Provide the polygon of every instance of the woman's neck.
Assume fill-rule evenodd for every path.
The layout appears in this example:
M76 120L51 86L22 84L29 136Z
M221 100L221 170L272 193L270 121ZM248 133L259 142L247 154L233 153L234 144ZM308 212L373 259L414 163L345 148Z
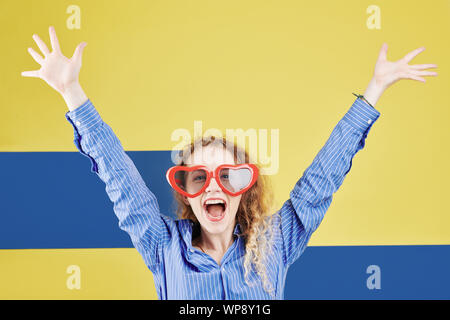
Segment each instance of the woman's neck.
M214 234L209 234L202 230L202 231L199 237L199 243L204 251L205 250L225 253L230 246L232 245L233 241L232 233L222 234L218 235Z
M193 244L194 246L198 246L201 250L212 257L219 265L224 255L228 249L233 243L234 240L233 235L233 229L224 232L220 234L212 234L208 232L202 228L199 236L195 240Z

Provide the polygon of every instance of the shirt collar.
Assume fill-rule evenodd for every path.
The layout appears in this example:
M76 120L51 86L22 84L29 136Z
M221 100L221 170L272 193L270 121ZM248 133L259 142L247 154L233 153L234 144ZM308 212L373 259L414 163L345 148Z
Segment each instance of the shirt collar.
M238 236L239 238L241 235L241 228L239 223L237 223L234 229L234 230L233 234Z

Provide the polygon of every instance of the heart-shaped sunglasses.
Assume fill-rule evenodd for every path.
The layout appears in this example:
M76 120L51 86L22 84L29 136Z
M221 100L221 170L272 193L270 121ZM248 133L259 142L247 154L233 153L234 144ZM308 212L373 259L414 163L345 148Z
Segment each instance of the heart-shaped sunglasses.
M208 167L200 165L191 167L183 166L174 166L167 171L166 177L171 187L181 194L188 197L193 198L203 193L210 183L213 177L221 189L226 193L232 196L236 196L241 194L251 188L258 178L258 168L252 164L240 164L238 165L224 164L211 171Z

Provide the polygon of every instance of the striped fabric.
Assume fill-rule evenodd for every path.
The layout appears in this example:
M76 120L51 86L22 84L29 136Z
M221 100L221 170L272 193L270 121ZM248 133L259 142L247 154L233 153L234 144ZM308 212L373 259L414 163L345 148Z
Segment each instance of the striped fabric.
M159 299L283 299L286 275L289 267L304 251L312 234L318 227L331 203L333 194L338 190L351 167L354 155L363 148L369 130L381 114L358 97L333 130L325 144L290 192L290 197L275 214L273 230L274 238L266 264L268 277L274 289L273 295L266 292L259 277L255 272L250 272L249 285L244 280L243 256L246 251L239 224L234 229L234 242L224 255L220 265L211 257L192 246L192 235L199 227L189 220L175 220L160 212L157 200L143 180L133 162L125 152L119 140L110 127L102 119L89 99L79 108L66 113L66 118L74 127L75 144L80 152L92 161L92 169L106 185L106 191L113 204L114 211L119 221L119 227L128 233L133 244L143 258L146 265L153 274L156 288Z

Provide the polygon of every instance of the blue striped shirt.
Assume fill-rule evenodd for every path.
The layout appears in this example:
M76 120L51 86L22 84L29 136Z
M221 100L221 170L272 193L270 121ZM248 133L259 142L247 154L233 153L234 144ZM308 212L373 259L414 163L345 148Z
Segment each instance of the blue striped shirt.
M134 164L124 150L118 138L110 127L102 119L89 98L83 105L72 111L66 113L66 118L74 128L75 144L80 152L92 161L92 169L106 185L106 191L113 204L114 211L119 221L119 227L128 233L134 246L143 258L146 265L153 274L154 282L159 299L283 299L286 275L289 267L303 253L312 234L318 227L331 203L333 195L341 185L352 164L352 159L357 152L364 147L366 137L372 125L381 114L358 97L335 127L325 144L290 192L290 197L275 214L274 219L272 251L267 260L267 274L274 290L274 296L269 295L263 288L262 283L254 272L250 273L250 286L244 280L243 258L245 251L244 240L241 236L239 223L234 228L234 241L223 257L220 265L211 257L192 246L193 222L186 219L173 219L161 213L156 198L146 185Z

